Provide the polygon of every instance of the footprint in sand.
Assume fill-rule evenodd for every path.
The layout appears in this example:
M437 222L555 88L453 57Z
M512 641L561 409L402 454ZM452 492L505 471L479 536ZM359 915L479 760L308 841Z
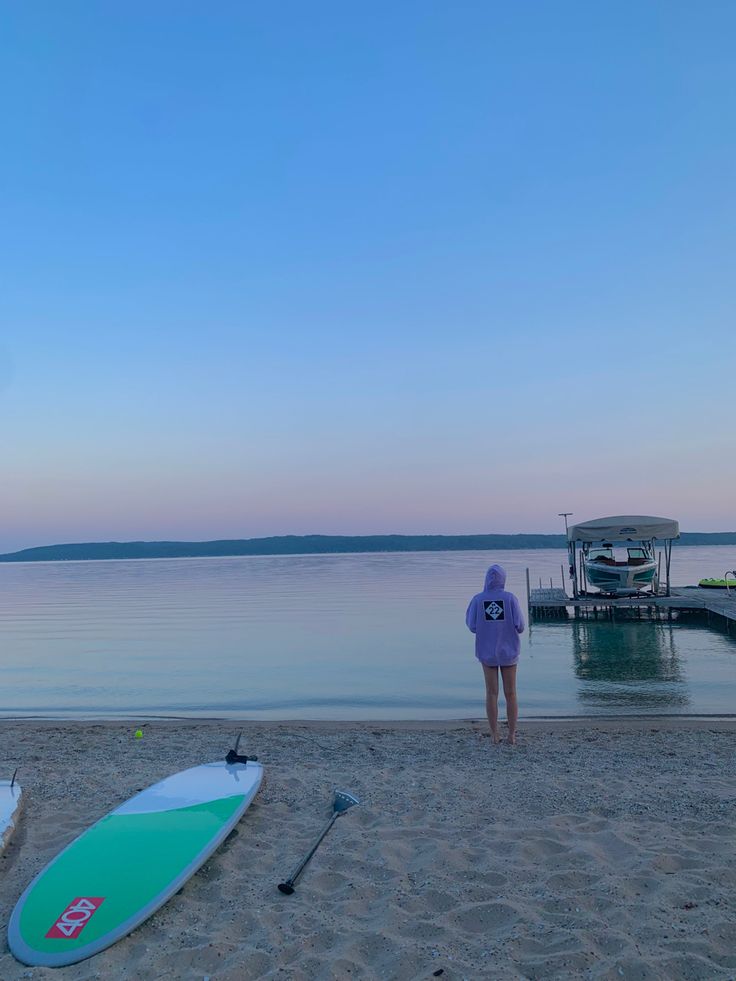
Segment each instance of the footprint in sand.
M575 870L569 870L549 876L546 882L546 887L556 892L588 889L594 885L601 877Z
M464 932L474 934L493 934L499 932L505 933L520 920L519 913L512 907L503 903L485 903L463 909L457 912L452 919Z

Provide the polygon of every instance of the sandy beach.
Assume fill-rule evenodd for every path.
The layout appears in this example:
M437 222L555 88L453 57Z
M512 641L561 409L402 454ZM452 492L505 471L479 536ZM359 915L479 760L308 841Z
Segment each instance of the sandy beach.
M725 720L640 719L522 724L518 746L492 746L481 723L246 723L242 746L266 765L266 785L231 837L178 894L132 934L88 961L63 969L27 968L9 954L5 933L10 911L29 880L71 839L138 790L172 772L225 754L239 725L217 721L147 722L142 741L132 739L137 723L0 722L0 772L18 770L27 797L19 828L0 862L0 979L184 979L222 981L263 978L328 979L530 978L693 979L736 978L736 820L736 723ZM339 786L356 793L363 802L338 821L291 898L275 889L304 853L330 813L332 790Z

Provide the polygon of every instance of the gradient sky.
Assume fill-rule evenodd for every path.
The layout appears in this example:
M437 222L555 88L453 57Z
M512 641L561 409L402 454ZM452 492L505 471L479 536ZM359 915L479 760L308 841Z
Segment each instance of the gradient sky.
M676 516L687 531L735 529L736 203L736 4L729 2L449 2L297 3L30 0L2 8L0 203L0 411L1 415L0 550L61 541L237 537L292 533L559 531L561 509L581 520L611 513L650 513Z

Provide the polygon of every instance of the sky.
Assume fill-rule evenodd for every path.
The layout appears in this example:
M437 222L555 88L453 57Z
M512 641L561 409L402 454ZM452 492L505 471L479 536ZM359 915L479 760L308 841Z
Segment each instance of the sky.
M736 5L729 2L540 0L536 2L243 2L35 0L3 6L0 28L0 111L4 123L0 166L0 550L71 541L239 538L278 534L559 532L563 510L582 520L609 514L659 514L678 518L684 530L733 530L736 471L734 402L736 258Z

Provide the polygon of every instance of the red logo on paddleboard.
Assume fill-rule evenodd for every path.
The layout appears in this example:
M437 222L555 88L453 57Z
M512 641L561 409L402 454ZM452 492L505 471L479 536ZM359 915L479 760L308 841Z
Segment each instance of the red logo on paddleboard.
M47 933L45 938L56 938L67 939L76 938L86 925L91 917L100 907L105 897L78 897L66 908Z

